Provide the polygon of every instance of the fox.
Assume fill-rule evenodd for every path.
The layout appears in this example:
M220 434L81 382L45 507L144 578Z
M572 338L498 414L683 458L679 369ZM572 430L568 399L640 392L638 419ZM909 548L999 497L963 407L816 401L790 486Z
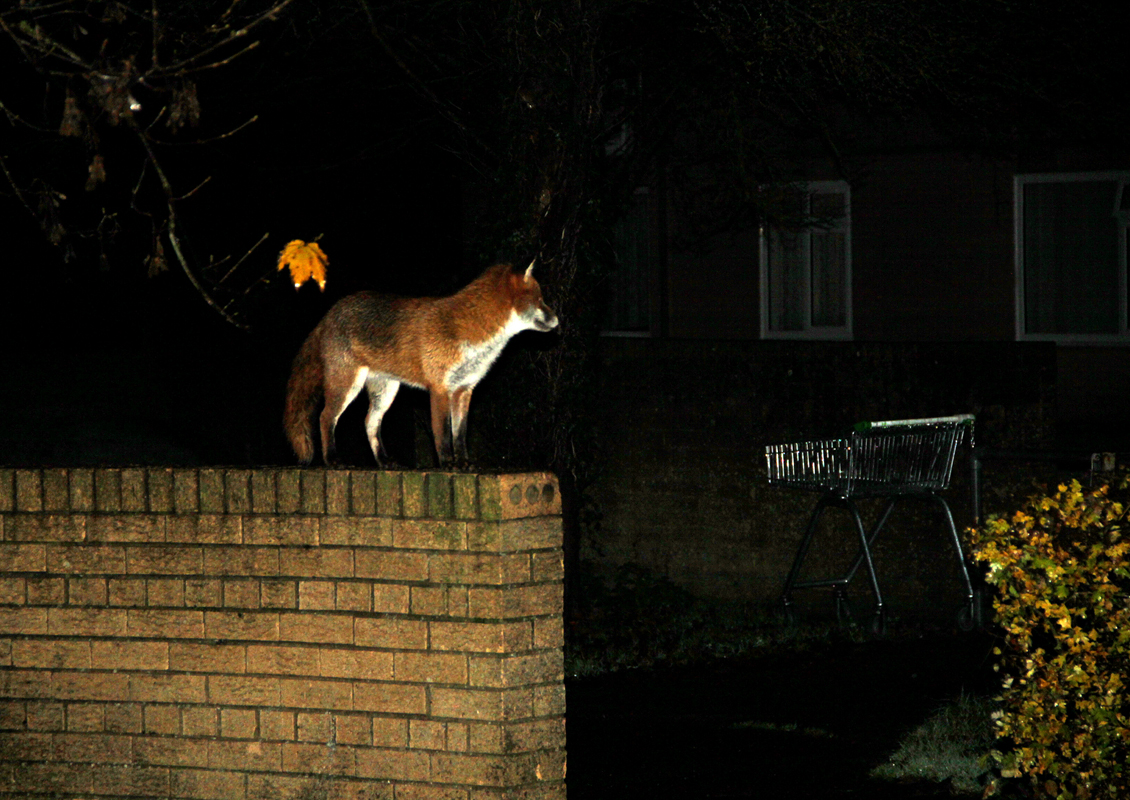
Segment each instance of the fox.
M336 462L335 430L338 418L364 387L371 403L364 423L369 445L378 466L382 466L381 422L402 384L430 393L431 429L439 464L469 463L466 441L467 414L472 393L512 337L525 330L548 332L559 326L558 317L544 302L540 285L533 275L535 260L522 272L507 263L494 264L456 294L444 297L405 297L366 291L347 296L333 305L305 340L294 359L287 387L284 416L285 433L300 464L309 465L314 456L312 419L320 399L325 401L319 418L323 461L328 465Z

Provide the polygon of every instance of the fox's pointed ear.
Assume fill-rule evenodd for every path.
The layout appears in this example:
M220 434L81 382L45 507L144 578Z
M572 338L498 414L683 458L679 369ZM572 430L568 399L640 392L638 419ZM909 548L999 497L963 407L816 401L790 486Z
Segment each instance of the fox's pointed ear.
M531 261L525 273L524 278L527 283L532 279L532 271L536 262L536 258Z

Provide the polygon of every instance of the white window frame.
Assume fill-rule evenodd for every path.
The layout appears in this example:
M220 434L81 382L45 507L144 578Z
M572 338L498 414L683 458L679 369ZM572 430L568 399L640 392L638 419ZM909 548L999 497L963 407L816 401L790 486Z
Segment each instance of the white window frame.
M624 338L650 338L654 336L657 326L657 311L653 300L656 277L654 264L655 260L655 250L654 233L652 229L652 192L648 186L637 186L633 192L633 199L644 198L647 219L646 226L646 236L648 243L647 263L642 266L646 274L646 296L643 300L647 307L648 326L646 330L628 330L605 327L606 322L602 321L599 333L601 337Z
M1015 333L1017 341L1051 341L1063 344L1130 344L1130 329L1128 325L1127 292L1127 228L1130 224L1130 212L1122 208L1125 194L1130 190L1130 171L1098 171L1092 172L1049 173L1027 173L1014 175L1014 270L1015 292ZM1118 231L1118 251L1119 332L1110 334L1026 333L1024 227L1024 186L1035 183L1064 183L1081 181L1104 181L1120 183L1115 195L1112 216L1119 220Z
M804 276L803 296L804 300L802 330L779 331L770 329L769 231L764 223L759 229L760 303L760 326L762 339L849 340L853 338L851 203L850 184L843 180L801 182L796 185L806 193L806 213L810 212L811 195L823 193L839 193L845 196L845 211L842 228L845 235L844 291L845 325L836 327L812 326L812 294L811 279L812 273L810 259L811 235L808 231L803 234L806 260L810 265Z

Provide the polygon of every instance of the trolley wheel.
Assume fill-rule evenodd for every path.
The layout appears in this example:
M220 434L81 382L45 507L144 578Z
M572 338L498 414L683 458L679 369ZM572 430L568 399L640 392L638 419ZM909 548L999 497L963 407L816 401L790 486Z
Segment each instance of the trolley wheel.
M791 629L796 627L796 612L794 607L790 601L784 599L777 605L777 617L786 628Z
M970 600L959 609L957 616L957 623L960 630L964 632L969 632L973 630L977 627L977 622L974 604L975 600Z
M853 625L853 621L850 604L845 593L837 591L835 594L834 601L837 625L843 627Z
M886 610L880 607L872 616L870 623L870 629L872 634L878 638L882 638L886 636L888 619Z

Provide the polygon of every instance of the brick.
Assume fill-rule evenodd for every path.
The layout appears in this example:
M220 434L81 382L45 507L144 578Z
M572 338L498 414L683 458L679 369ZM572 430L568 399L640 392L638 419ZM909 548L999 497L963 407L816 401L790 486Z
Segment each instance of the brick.
M165 542L166 517L161 516L133 514L126 516L97 515L86 518L87 541L117 543L121 542L142 543Z
M477 475L479 507L479 519L497 521L503 519L503 505L501 488L497 476L489 475Z
M296 739L296 712L267 709L261 709L259 713L260 727L260 737L265 740L292 741Z
M354 639L353 615L321 613L308 613L304 614L280 612L280 639L285 641L336 644L352 644Z
M189 469L175 469L172 473L172 480L173 510L178 514L194 514L200 512L199 496L198 492L199 480L197 471Z
M18 607L20 608L0 608L0 635L11 634L42 635L47 633L49 624L48 609L38 608Z
M428 720L412 719L409 722L409 748L416 749L441 750L445 749L446 743L446 727L445 723Z
M26 715L28 731L62 731L65 726L65 704L58 702L28 702L26 706Z
M101 733L104 729L104 704L79 703L66 704L66 730L73 732L90 732Z
M168 768L160 767L111 766L98 766L91 769L92 775L92 791L97 794L157 796L168 797L170 782L170 772Z
M49 512L70 512L69 491L69 481L67 471L63 469L45 469L42 473L43 499L43 510Z
M342 744L350 745L371 746L372 742L372 719L370 715L364 714L335 714L333 718L333 727L335 734L335 741Z
M508 759L501 755L436 753L432 757L432 780L438 783L455 783L501 787L508 785Z
M205 513L222 513L226 512L223 471L215 469L202 469L198 472L200 512Z
M472 474L455 474L452 479L453 503L453 517L460 519L476 519L478 515L478 495L477 476Z
M247 671L251 673L260 673L282 675L300 675L317 676L320 668L319 652L316 648L281 645L248 645L247 650Z
M299 581L299 609L306 610L334 610L336 606L336 588L333 581Z
M130 703L111 703L104 705L104 727L107 732L116 733L140 733L143 729L143 708L140 704Z
M278 512L282 514L290 514L295 513L299 510L301 503L301 495L300 486L301 470L297 469L281 470L276 473L277 498Z
M542 750L563 750L566 745L566 736L565 717L559 716L553 718L511 723L506 727L505 742L505 752L526 752Z
M144 732L148 734L167 735L180 735L180 711L176 705L145 705L143 711Z
M245 514L250 512L251 508L250 479L251 471L241 469L230 469L225 471L224 476L225 501L226 509L229 514Z
M447 740L446 741L446 750L454 752L467 752L469 749L469 724L465 723L452 723L446 723Z
M207 742L196 741L180 736L139 736L134 739L134 753L135 763L144 766L203 767L207 765ZM150 733L157 733L160 731L154 730Z
M148 508L150 512L166 514L174 511L173 476L172 470L168 469L149 468L146 472L146 479L148 498Z
M427 616L444 616L447 612L447 589L443 586L412 586L411 591L410 609L412 614Z
M354 643L361 646L395 649L426 649L428 645L427 623L420 620L402 619L387 617L385 618L356 618L354 622Z
M85 641L43 640L27 639L12 642L12 665L19 668L59 669L89 669L91 665L90 658L90 643Z
M34 793L54 793L58 794L79 793L87 793L91 791L93 780L90 766L83 764L49 763L31 763L17 764L13 766L10 780L5 789L28 796Z
M39 544L12 544L5 542L0 547L0 571L7 573L24 572L46 572L46 546Z
M13 511L15 507L14 486L14 471L10 469L0 468L0 512L9 512Z
M125 548L120 546L76 545L48 545L46 553L47 569L52 572L63 574L78 574L82 575L101 574L119 575L125 573L126 559Z
M185 581L178 578L170 579L147 579L146 584L147 599L146 604L151 607L185 607Z
M11 541L42 542L81 542L85 540L87 517L75 515L57 514L18 514L6 518L4 526L6 540Z
M220 735L225 738L248 739L257 738L257 711L252 708L225 708L220 710Z
M320 521L318 517L304 517L293 515L276 515L272 516L250 516L245 518L243 528L244 543L250 545L313 546L319 544Z
M40 683L46 683L42 690L48 692L51 697L61 700L119 701L129 698L130 678L126 674L103 673L56 672L51 675L49 683L40 679Z
M428 580L434 583L448 583L500 585L508 582L505 566L506 558L495 555L480 553L471 553L465 554L441 552L428 555Z
M402 498L402 510L405 518L422 518L428 515L428 501L426 489L426 473L418 472L402 472L401 476Z
M452 473L431 472L426 475L427 516L436 519L446 519L453 516Z
M243 772L191 769L177 769L170 773L172 796L194 800L241 800L245 799L245 776Z
M128 617L127 631L130 636L161 638L203 638L205 633L204 612L195 610L153 609L140 609L130 608L124 612Z
M250 475L251 511L256 514L275 514L278 510L275 477L275 472L264 470L253 470Z
M171 545L154 545L145 547L132 547L127 550L127 570L130 574L153 575L200 575L203 568L203 550L197 546Z
M467 549L467 524L461 521L428 519L430 520L403 520L392 523L393 543L395 547L411 549L462 550Z
M535 716L544 717L564 714L566 709L566 697L564 683L553 684L555 685L537 686L533 688L533 710Z
M196 544L220 544L237 545L242 544L242 521L240 517L216 514L185 514L167 517L165 539L168 543Z
M408 586L397 584L373 584L373 612L408 614L409 610L410 590Z
M562 616L539 618L533 621L534 629L534 647L541 648L562 648L564 644L564 625Z
M403 748L407 747L407 720L402 718L371 716L373 747Z
M136 607L145 606L147 590L145 579L121 579L109 578L108 583L108 601L110 606L123 607Z
M40 470L16 469L15 474L15 511L38 512L43 510L42 483Z
M431 778L430 754L426 752L373 749L361 749L356 754L358 775L365 778L396 781L427 781ZM398 783L398 794L400 788Z
M335 606L337 610L348 611L368 612L372 610L372 584L367 582L347 581L338 581L335 586Z
M189 607L220 607L223 603L223 582L217 579L203 578L190 578L184 581L184 604Z
M549 473L529 473L525 474L504 474L493 476L480 476L480 492L485 481L497 481L499 495L501 499L501 519L508 519L532 517L560 516L561 512L560 492L555 476Z
M353 709L381 713L408 714L427 714L427 698L424 686L389 683L353 683Z
M217 675L208 677L208 700L213 703L225 705L262 706L275 707L280 705L281 692L280 679L272 677L234 676Z
M373 516L376 512L376 473L368 470L355 470L350 473L350 501L352 514L360 516Z
M503 753L506 749L506 743L505 730L510 726L497 723L468 723L468 749L475 752L488 753Z
M473 652L511 652L529 649L532 643L532 629L528 622L484 622L435 620L428 623L430 635L430 647L435 650Z
M11 660L12 645L11 640L5 639L0 639L0 666L10 667L12 665Z
M127 626L127 613L124 609L80 608L49 608L47 612L47 634L55 636L122 636L126 634Z
M9 605L23 605L27 597L27 588L28 580L22 577L0 576L0 604Z
M292 609L297 608L297 582L291 580L265 579L260 582L261 596L261 606L265 608Z
M204 628L207 638L227 640L275 641L279 640L279 614L275 612L229 611L204 611Z
M305 514L321 515L326 513L325 497L326 493L326 469L303 469L300 473L300 511Z
M315 548L307 549L287 548L280 553L280 574L305 578L321 577L334 578L352 578L354 574L353 551L348 548Z
M198 675L158 674L133 673L129 677L129 699L136 702L157 703L202 703L206 701L206 677Z
M121 470L101 468L94 471L95 510L104 513L113 513L121 511Z
M27 601L29 605L64 605L66 601L66 580L62 578L40 578L30 577L26 579Z
M164 671L169 669L169 643L161 641L142 641L96 640L90 643L91 651L91 666L95 669Z
M219 735L219 709L208 706L185 706L181 710L183 737L212 737Z
M261 586L259 580L251 579L244 580L224 580L222 584L223 606L228 608L257 609L261 606Z
M389 652L374 651L359 649L341 649L335 648L320 650L320 675L324 677L363 680L389 680L393 678L393 654Z
M403 515L402 499L401 472L382 471L377 473L376 479L377 485L376 491L377 495L377 513L384 517L398 517Z
M560 550L544 552L531 553L531 579L535 582L560 581L564 580L564 557Z
M479 655L471 656L469 660L470 671L468 680L472 686L505 688L533 684L541 684L564 681L564 664L561 650L551 650L537 653L507 656Z
M352 710L354 706L353 686L348 682L329 680L303 679L286 679L281 682L282 704L289 707L300 707L313 709Z
M327 517L322 519L320 539L322 545L383 547L392 545L392 528L396 523L392 520L382 517Z
M130 469L123 469L121 473L121 489L122 511L139 513L148 511L147 472L142 469L134 468Z
M260 771L277 771L282 770L281 747L279 743L255 741L248 742L238 741L212 740L208 742L208 766L213 769Z
M334 469L326 472L326 514L336 516L343 516L351 513L350 504L350 475L348 471Z
M297 712L297 740L303 742L327 742L332 740L332 734L333 714L324 712Z
M354 552L354 575L359 578L370 578L384 580L411 581L428 581L428 555L424 553L360 549Z
M465 617L469 615L469 604L468 600L469 596L468 587L464 586L453 585L447 587L448 599L448 616Z
M494 721L505 721L530 717L533 706L533 691L527 688L501 690L445 687L436 686L431 689L431 699L430 714L433 718L445 718Z
M279 576L279 552L277 548L269 547L214 547L204 549L204 573L208 575L253 576Z
M471 587L468 592L469 616L499 619L553 615L561 615L563 608L563 587L561 583L507 587L503 588Z

